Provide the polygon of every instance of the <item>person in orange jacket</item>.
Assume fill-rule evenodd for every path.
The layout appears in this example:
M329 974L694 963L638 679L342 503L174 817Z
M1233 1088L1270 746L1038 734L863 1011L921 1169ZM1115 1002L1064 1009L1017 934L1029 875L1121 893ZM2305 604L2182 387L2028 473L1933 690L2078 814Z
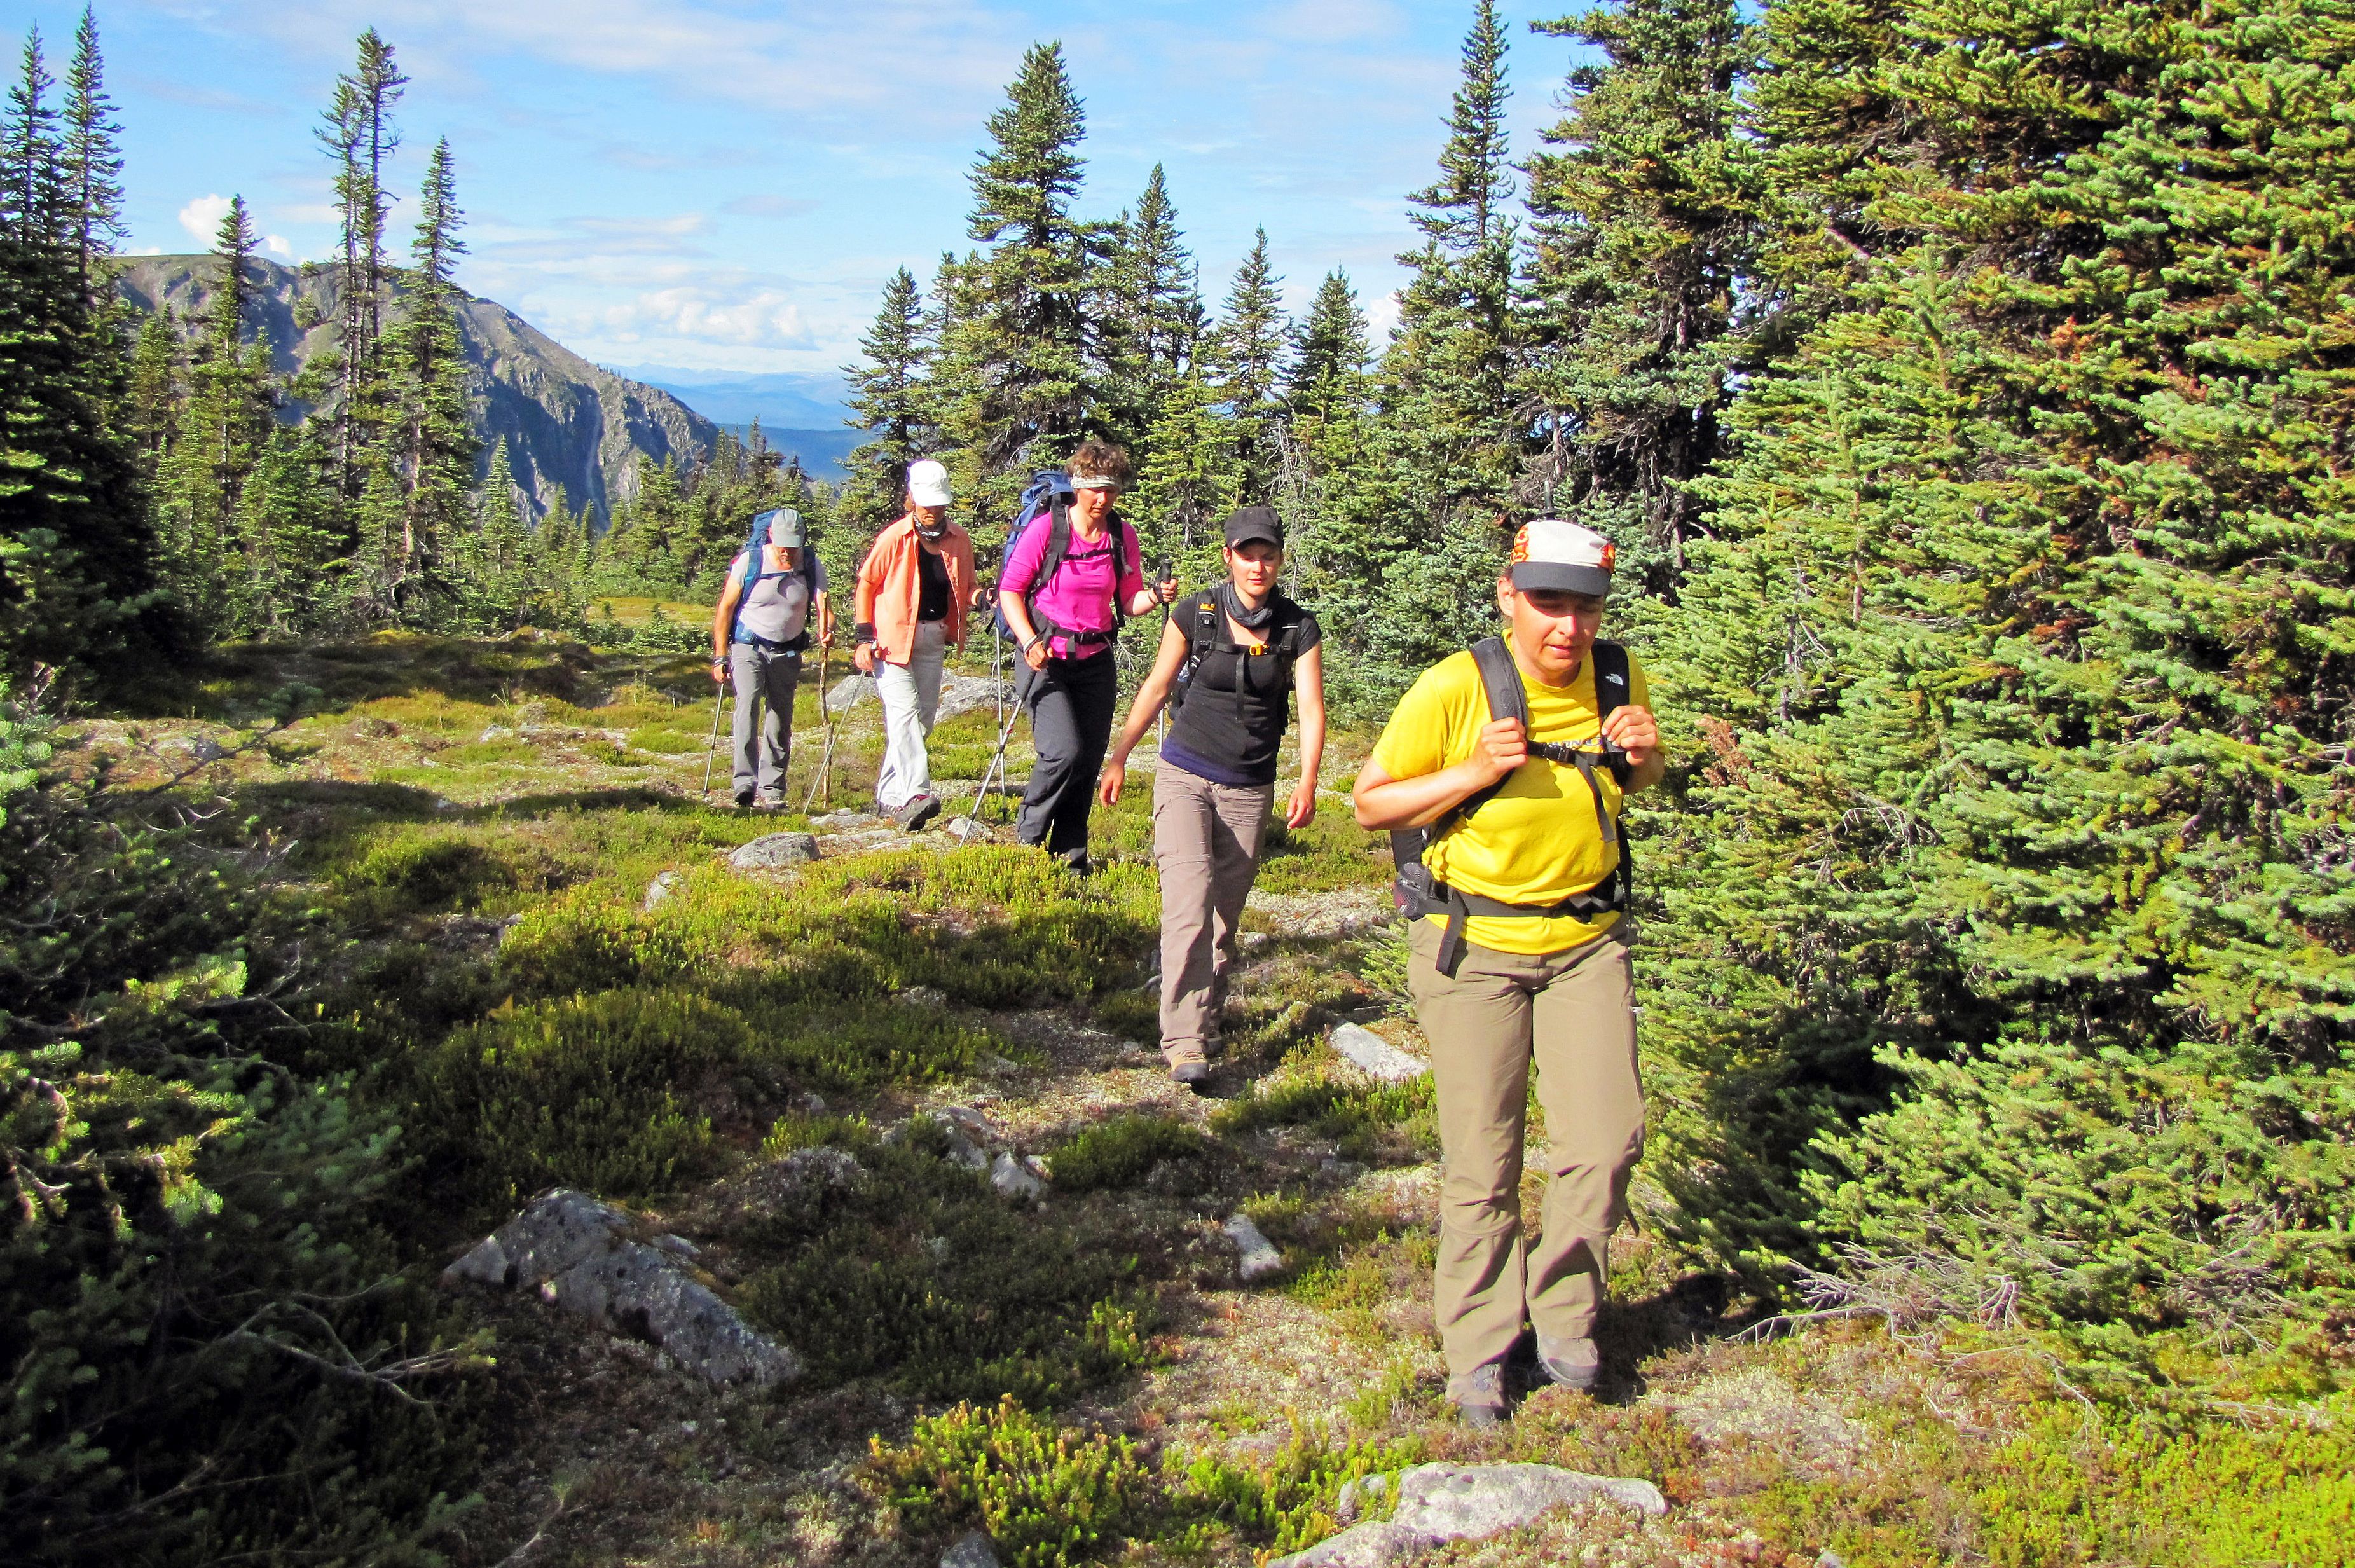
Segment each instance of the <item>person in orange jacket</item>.
M946 469L937 461L922 460L909 465L906 514L879 531L858 571L856 589L854 663L860 672L874 676L885 719L886 752L876 786L876 808L910 831L919 830L939 814L943 804L932 791L926 741L935 720L946 650L964 644L968 613L986 602L988 590L977 581L971 535L947 517L951 494Z

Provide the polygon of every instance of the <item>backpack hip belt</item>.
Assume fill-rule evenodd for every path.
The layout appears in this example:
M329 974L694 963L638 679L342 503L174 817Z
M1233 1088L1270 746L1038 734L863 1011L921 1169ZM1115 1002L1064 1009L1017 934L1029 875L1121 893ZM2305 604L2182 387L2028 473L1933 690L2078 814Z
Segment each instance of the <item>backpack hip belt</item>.
M753 646L768 652L798 655L806 650L811 641L811 635L805 625L805 630L795 637L783 642L776 642L762 637L739 624L733 631L730 641L735 644Z
M1446 920L1434 965L1442 975L1454 979L1466 944L1465 923L1471 916L1542 919L1572 917L1588 921L1626 908L1627 883L1623 862L1600 884L1557 902L1547 904L1516 904L1462 891L1432 878L1426 888L1411 884L1406 913L1416 919L1441 913Z

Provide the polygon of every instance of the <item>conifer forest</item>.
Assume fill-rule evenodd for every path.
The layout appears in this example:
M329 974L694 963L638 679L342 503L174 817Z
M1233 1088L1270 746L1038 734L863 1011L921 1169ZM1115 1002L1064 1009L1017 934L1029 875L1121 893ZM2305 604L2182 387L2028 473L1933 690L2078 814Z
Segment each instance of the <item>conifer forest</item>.
M1231 278L1204 275L1165 166L1132 192L1091 178L1087 87L1056 42L1034 44L975 139L962 247L889 276L847 376L860 444L833 483L752 430L633 470L607 506L520 483L459 342L467 199L451 143L408 113L397 41L367 30L313 122L341 249L314 263L326 348L288 370L258 325L254 219L232 201L197 307L140 306L123 292L126 164L99 28L27 37L0 118L0 1563L32 1564L1265 1564L1379 1517L1412 1466L1523 1461L1652 1484L1664 1515L1589 1499L1428 1559L1457 1564L2355 1563L2355 5L2347 0L1615 0L1534 27L1587 63L1533 79L1491 0L1460 0L1467 30L1409 223L1394 330L1337 265L1292 315L1264 228ZM1058 875L980 790L1000 732L993 697L942 720L932 754L964 836L885 833L859 814L884 744L875 706L804 680L783 816L729 810L709 784L704 628L756 510L800 507L849 623L847 582L918 458L942 459L988 578L1026 483L1092 437L1125 446L1136 477L1119 503L1153 576L1213 581L1229 511L1262 502L1285 519L1284 589L1320 619L1335 727L1314 823L1270 832L1214 1094L1176 1092L1156 1056L1151 787L1096 813L1097 876ZM1669 772L1627 815L1646 1134L1593 1395L1541 1389L1500 1435L1454 1421L1432 1328L1433 1089L1359 1072L1329 1042L1343 1029L1421 1052L1381 838L1350 820L1349 779L1416 676L1497 627L1497 578L1520 524L1550 516L1607 534L1620 562L1604 630L1644 662ZM602 1199L794 1364L755 1388L698 1381L625 1324L591 1331L541 1292L453 1285L442 1270L545 1189ZM783 829L811 835L807 864L746 871L741 847ZM1257 1225L1284 1271L1240 1285L1230 1215ZM421 189L388 188L402 140L431 148ZM1554 105L1534 143L1507 135L1514 95ZM1121 644L1125 692L1151 659L1151 621ZM952 672L996 686L986 629Z

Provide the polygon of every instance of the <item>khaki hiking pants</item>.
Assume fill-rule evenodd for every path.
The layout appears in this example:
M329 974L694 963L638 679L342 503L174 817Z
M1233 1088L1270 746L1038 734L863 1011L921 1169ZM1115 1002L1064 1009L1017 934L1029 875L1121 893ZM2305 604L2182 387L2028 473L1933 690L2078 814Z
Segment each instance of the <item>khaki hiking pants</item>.
M1162 901L1160 1032L1163 1055L1171 1064L1202 1058L1219 1037L1228 972L1234 959L1240 919L1254 878L1275 785L1220 785L1163 761L1155 773L1153 813L1155 859Z
M1453 980L1435 968L1440 933L1431 921L1417 919L1410 934L1410 986L1433 1057L1444 1169L1434 1307L1454 1393L1463 1377L1508 1355L1528 1321L1550 1342L1590 1336L1605 1291L1608 1237L1625 1217L1626 1187L1645 1140L1645 1107L1637 1070L1628 944L1616 932L1557 954L1521 956L1468 944ZM1529 1073L1534 1061L1547 1132L1549 1173L1540 1240L1527 1241L1519 1201Z

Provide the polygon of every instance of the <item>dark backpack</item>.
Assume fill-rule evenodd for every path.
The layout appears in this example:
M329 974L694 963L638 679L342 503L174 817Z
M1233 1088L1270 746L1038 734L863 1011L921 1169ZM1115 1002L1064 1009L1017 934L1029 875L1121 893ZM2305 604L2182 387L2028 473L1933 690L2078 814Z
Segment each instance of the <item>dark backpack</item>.
M1016 518L1003 547L1002 561L1010 562L1029 529L1044 518L1049 530L1038 570L1023 602L1030 611L1034 630L1042 635L1057 633L1071 635L1070 629L1042 624L1035 608L1036 595L1048 584L1068 558L1072 533L1069 507L1076 492L1067 474L1060 470L1039 471L1020 499ZM1129 546L1125 525L1114 517L1108 520L1108 532L1114 555L1116 582ZM997 635L1010 641L1015 637L1000 606L992 611L992 625ZM1114 596L1115 625L1127 615L1115 586Z
M770 521L774 510L760 512L753 517L745 550L746 565L740 582L736 608L730 630L730 642L742 641L786 652L798 652L806 648L810 640L807 620L802 635L785 645L770 645L741 628L741 615L747 598L760 581L798 573L804 577L809 598L808 616L815 616L817 592L814 549L806 542L799 549L800 563L788 572L769 572L762 571L764 558L762 551Z
M1530 758L1577 767L1592 790L1604 840L1619 844L1618 862L1608 880L1556 906L1523 908L1447 890L1436 882L1422 859L1431 842L1475 813L1502 789L1510 773L1465 798L1450 811L1424 827L1393 831L1391 836L1396 878L1393 901L1412 918L1441 912L1451 917L1439 958L1441 971L1452 976L1462 948L1462 921L1467 914L1575 914L1583 918L1625 907L1632 886L1632 862L1627 844L1605 805L1593 769L1598 760L1609 768L1624 792L1630 773L1625 753L1606 740L1600 753L1555 742L1529 742ZM1480 673L1490 722L1506 716L1518 720L1527 736L1530 722L1526 693L1508 647L1499 636L1477 641L1470 650ZM1630 664L1625 647L1599 640L1592 647L1599 721L1627 701Z
M1173 606L1173 616L1182 615L1188 629L1188 656L1173 681L1167 702L1167 712L1173 720L1182 705L1203 659L1216 645L1220 613L1215 591L1204 591L1185 603L1182 611ZM1275 640L1273 650L1279 662L1279 671L1285 689L1289 689L1298 654L1297 643L1302 618L1296 614L1286 624Z

